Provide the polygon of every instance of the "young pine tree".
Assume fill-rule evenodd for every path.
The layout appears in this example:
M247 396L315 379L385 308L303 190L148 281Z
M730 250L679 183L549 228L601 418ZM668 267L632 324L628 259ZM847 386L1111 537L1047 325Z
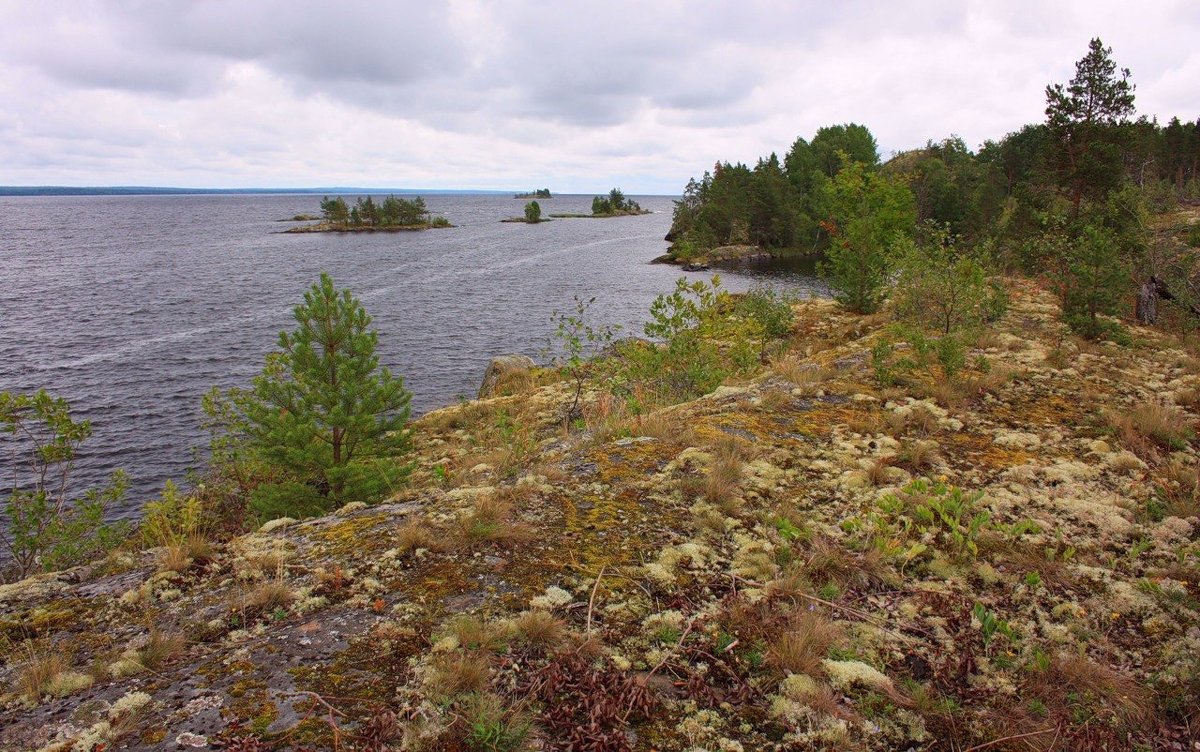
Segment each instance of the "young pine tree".
M272 353L243 406L250 448L263 460L281 471L279 481L265 483L253 491L251 505L260 518L320 514L348 501L376 501L395 488L409 469L398 460L408 448L409 438L404 428L409 416L410 393L403 388L403 380L380 366L375 351L378 337L364 308L349 290L336 291L330 275L323 273L293 313L299 326L293 333L280 333L280 352Z

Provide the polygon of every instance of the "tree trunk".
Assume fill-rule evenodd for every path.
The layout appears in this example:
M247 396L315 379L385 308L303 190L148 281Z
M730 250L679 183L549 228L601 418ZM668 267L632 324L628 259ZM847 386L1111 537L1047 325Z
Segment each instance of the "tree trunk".
M1157 301L1159 293L1157 281L1153 276L1142 284L1137 296L1136 315L1138 323L1144 325L1151 325L1155 323L1157 318Z

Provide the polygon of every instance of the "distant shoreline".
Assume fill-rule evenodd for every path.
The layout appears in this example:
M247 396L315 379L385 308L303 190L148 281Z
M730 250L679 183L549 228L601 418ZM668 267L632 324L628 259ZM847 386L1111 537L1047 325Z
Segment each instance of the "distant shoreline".
M0 197L77 196L153 196L176 195L371 195L403 194L408 195L508 195L509 191L474 189L392 189L341 187L309 188L273 188L219 189L136 186L85 187L60 186L0 186Z

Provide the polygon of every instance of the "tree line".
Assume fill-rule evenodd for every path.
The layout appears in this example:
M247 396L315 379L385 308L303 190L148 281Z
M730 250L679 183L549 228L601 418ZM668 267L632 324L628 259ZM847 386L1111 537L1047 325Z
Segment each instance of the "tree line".
M323 219L329 223L343 226L364 227L415 226L436 224L439 219L445 222L444 218L432 218L421 195L411 199L399 198L390 194L381 202L375 202L371 196L359 197L352 207L341 197L330 198L324 197L321 204Z
M752 166L723 162L688 183L675 207L669 239L678 257L700 254L718 246L739 244L820 254L835 292L856 310L871 310L879 303L907 239L926 245L934 238L952 239L957 253L972 255L992 269L1043 276L1054 282L1073 328L1094 338L1108 331L1100 315L1117 311L1148 278L1179 296L1200 288L1174 254L1150 242L1148 215L1168 210L1181 201L1200 201L1200 122L1173 118L1165 125L1136 114L1130 70L1118 67L1100 39L1092 39L1070 82L1046 86L1046 117L973 151L955 135L881 161L875 138L866 126L855 123L823 127L809 140L798 137L781 160L774 152Z

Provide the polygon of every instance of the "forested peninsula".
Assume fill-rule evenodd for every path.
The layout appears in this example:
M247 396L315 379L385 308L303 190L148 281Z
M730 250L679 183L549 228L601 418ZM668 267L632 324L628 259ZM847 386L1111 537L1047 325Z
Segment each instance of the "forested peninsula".
M411 420L403 380L378 364L376 331L360 300L324 274L306 293L259 375L239 388L211 390L202 404L212 460L186 491L169 483L135 527L105 520L104 507L125 492L123 475L90 492L72 488L69 469L91 434L62 398L0 391L0 438L30 432L51 449L13 454L5 584L0 586L0 750L216 749L717 751L866 750L1192 750L1200 737L1200 181L1200 121L1137 119L1132 77L1096 38L1068 82L1046 87L1046 117L974 152L952 136L883 162L865 125L834 125L751 167L723 163L689 185L673 216L675 253L697 260L730 245L819 255L832 297L803 299L766 286L731 295L718 278L681 278L652 303L635 338L598 322L589 297L553 317L543 363L516 354L493 359L478 396Z

